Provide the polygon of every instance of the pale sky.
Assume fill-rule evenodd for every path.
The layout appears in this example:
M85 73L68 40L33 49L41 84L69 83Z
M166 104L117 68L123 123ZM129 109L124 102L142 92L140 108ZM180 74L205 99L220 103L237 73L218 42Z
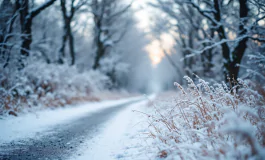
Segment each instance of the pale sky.
M167 51L169 51L172 47L174 44L174 42L170 35L164 34L160 36L162 43L161 45L160 41L154 39L152 40L151 38L151 43L147 45L145 49L148 51L149 55L150 58L154 67L158 64L160 63L164 56L163 49ZM135 15L137 20L139 21L138 27L146 32L150 32L150 24L153 22L149 19L153 18L150 16L155 15L151 13L155 10L154 9L146 4L149 2L151 2L151 0L135 0L133 6L133 7L136 11Z
M146 30L147 32L149 27L150 22L151 24L150 20L151 16L150 18L150 13L152 10L152 8L151 8L147 5L148 1L151 1L149 0L135 0L132 7L133 7L134 10L136 10L135 17L136 15L137 20L139 20L139 24L138 27Z

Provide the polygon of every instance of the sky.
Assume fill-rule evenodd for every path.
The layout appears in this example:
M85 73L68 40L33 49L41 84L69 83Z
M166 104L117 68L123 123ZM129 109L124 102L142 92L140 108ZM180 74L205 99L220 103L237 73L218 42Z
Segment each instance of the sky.
M162 40L160 41L155 39L149 34L149 36L148 36L151 40L151 42L145 48L148 53L152 63L153 67L154 67L161 62L164 56L163 50L169 51L172 47L174 44L174 42L170 35L166 34L162 34L160 38ZM151 2L153 1L149 0L135 0L133 4L133 9L137 10L136 11L135 15L137 20L138 20L138 28L143 30L144 32L148 33L150 32L152 22L153 24L151 15L153 15L152 12L156 11L146 3Z
M155 0L134 0L132 7L136 12L135 13L136 20L138 20L138 28L146 33L146 37L149 41L149 44L146 45L145 48L151 61L152 65L151 69L152 70L148 71L142 68L138 72L140 77L140 82L137 81L137 84L141 82L143 81L143 75L146 75L148 78L148 91L157 93L169 86L173 86L172 80L175 76L174 71L168 60L164 59L165 56L164 51L170 54L170 49L171 51L174 44L174 39L167 33L162 33L159 38L159 40L155 38L159 35L154 35L154 33L151 29L155 24L154 20L156 15L161 15L163 13L147 4L149 2L155 2Z

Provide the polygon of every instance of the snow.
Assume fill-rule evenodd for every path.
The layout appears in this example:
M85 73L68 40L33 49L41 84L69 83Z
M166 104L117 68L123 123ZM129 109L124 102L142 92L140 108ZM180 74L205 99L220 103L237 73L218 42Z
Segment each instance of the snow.
M85 142L79 149L76 154L68 159L85 160L89 159L92 160L106 159L109 160L120 159L124 160L129 159L139 159L137 160L146 159L153 159L156 152L155 148L150 148L152 140L147 137L148 128L147 119L146 115L139 112L147 112L148 108L147 107L148 100L146 100L141 102L131 105L127 108L121 112L114 118L110 121L104 124L103 128L103 132L97 136ZM152 95L151 99L155 97Z
M175 82L174 84L180 91L179 93L161 94L157 97L162 98L161 102L154 102L156 112L149 112L151 122L149 127L151 135L157 140L152 145L159 147L161 152L167 153L166 159L264 159L265 151L263 143L264 141L264 119L260 117L264 114L264 103L248 81L238 80L240 87L238 92L234 91L234 88L229 88L225 83L210 85L205 81L199 78L195 83L190 77L184 76L188 83L187 87L183 87ZM170 95L174 95L175 98L170 98ZM257 124L262 124L261 127Z
M78 118L91 113L91 114L107 108L113 107L118 105L134 101L143 99L143 95L138 97L136 97L119 100L112 100L100 102L88 103L82 105L74 106L69 106L65 108L61 108L53 110L49 109L50 110L38 111L40 112L26 114L18 117L5 117L2 119L0 119L0 125L2 129L0 135L0 144L11 143L9 142L36 137L40 137L38 133L43 133L43 131L46 131L53 126L71 121Z

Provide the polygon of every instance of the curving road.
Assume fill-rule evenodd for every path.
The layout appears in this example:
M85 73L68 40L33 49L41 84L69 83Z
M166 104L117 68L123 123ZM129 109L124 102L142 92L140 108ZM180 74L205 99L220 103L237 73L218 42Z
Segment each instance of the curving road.
M49 134L44 134L40 137L36 137L33 139L28 139L23 141L13 142L0 146L0 160L59 160L63 160L70 156L75 152L79 145L83 143L86 139L91 139L99 133L99 129L101 125L102 125L128 106L142 100L136 100L102 110L92 114L89 114L71 122L66 123L55 126L46 131Z

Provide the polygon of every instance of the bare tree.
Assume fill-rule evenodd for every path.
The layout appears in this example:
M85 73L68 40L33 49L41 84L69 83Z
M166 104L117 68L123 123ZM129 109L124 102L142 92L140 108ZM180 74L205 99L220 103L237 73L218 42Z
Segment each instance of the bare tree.
M100 60L111 50L110 48L121 41L126 32L127 25L130 23L124 19L123 18L123 22L120 21L124 15L128 10L130 8L131 4L125 6L118 0L110 0L106 1L94 0L92 2L92 12L94 19L94 43L96 48L95 49L95 57L93 67L93 69L97 70L100 66Z
M247 44L249 39L255 40L260 42L264 40L255 32L256 28L260 28L259 22L264 18L264 12L261 12L263 2L254 0L240 0L236 1L210 0L209 1L201 0L196 1L194 0L166 0L168 1L157 0L159 4L163 4L159 6L166 13L177 20L176 25L180 25L184 21L191 19L196 15L200 15L200 20L195 23L191 21L188 23L193 26L189 36L189 27L182 26L182 29L177 31L184 34L184 37L190 37L187 39L195 38L197 41L195 46L191 45L183 45L184 51L182 52L189 52L184 58L188 58L209 53L201 60L211 61L213 49L217 49L220 47L221 54L223 58L223 64L225 80L227 76L236 80L238 77L240 67L239 66L248 47ZM180 11L180 8L186 8L187 12ZM184 14L189 14L184 19L180 19ZM180 36L179 41L183 38ZM257 7L259 11L257 12ZM197 24L202 24L201 26Z
M87 4L88 0L78 0L80 1L74 0L70 0L70 4L65 0L60 0L61 9L63 18L64 28L63 28L64 30L62 40L62 45L59 51L60 55L59 56L58 63L62 64L64 63L63 59L65 56L65 48L67 40L69 40L69 48L71 59L71 65L74 65L75 63L75 53L74 38L71 24L76 13L82 7ZM67 8L70 8L68 11ZM66 6L69 5L70 7Z
M21 55L19 59L19 68L21 69L25 67L25 61L24 63L25 58L29 56L30 48L30 46L32 42L32 22L35 17L44 10L48 7L52 5L56 0L49 0L47 1L43 4L35 8L31 9L29 6L29 0L16 0L16 10L19 10L20 16L20 20L22 39L21 49L20 53Z
M210 50L205 51L199 56L193 56L192 50L198 49L199 46L202 45L206 46L207 43L198 44L204 39L213 38L213 30L209 28L206 29L204 24L202 20L204 18L200 15L196 14L196 10L189 6L178 1L170 1L164 2L166 1L157 0L157 4L151 3L152 6L159 9L165 13L166 13L167 17L164 16L156 19L156 23L153 29L155 34L172 33L171 35L174 39L175 43L174 49L172 49L171 53L181 52L183 57L183 68L186 75L191 76L194 74L205 77L213 76L212 69L213 65L212 62L213 54L213 50L209 49ZM165 57L172 60L169 61L170 63L175 62L169 54ZM200 62L200 66L198 66L198 62ZM180 62L175 63L181 63Z
M12 46L6 44L11 39L13 35L11 34L13 30L13 25L18 14L17 13L12 2L9 0L5 0L1 3L0 10L0 53L2 60L6 61L3 64L4 69L8 64L10 59L10 54L9 50L11 50Z
M209 21L211 25L210 27L214 29L217 33L219 38L219 42L222 50L224 71L224 75L237 80L240 68L239 65L241 62L247 48L247 43L249 38L253 38L254 35L251 33L253 28L253 24L250 20L254 18L255 23L261 20L255 18L260 16L250 16L251 11L250 6L251 5L248 0L242 0L231 2L233 1L226 1L228 2L223 1L215 0L207 2L203 1L195 2L190 0L184 2L190 4L194 8L203 16ZM232 30L228 23L227 24L224 18L224 15L228 16L232 14L233 17L238 17L239 20L233 20L233 27L236 28L235 31L233 31L236 37L232 39L229 37L229 33ZM238 3L239 9L233 8L233 4ZM216 44L211 44L213 45L207 46L209 49L216 46ZM225 9L231 6L233 12L227 10ZM202 4L206 5L207 9L202 9ZM234 42L232 46L228 44Z

